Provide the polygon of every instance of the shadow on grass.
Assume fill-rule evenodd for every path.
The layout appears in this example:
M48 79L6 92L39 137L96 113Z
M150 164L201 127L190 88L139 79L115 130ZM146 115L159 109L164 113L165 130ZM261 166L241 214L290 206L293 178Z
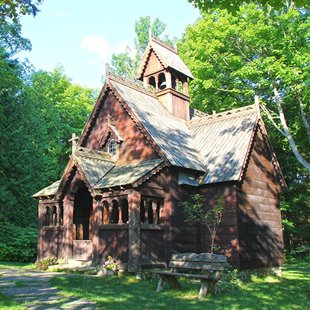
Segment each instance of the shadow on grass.
M11 297L7 296L4 294L0 292L0 309L3 310L10 310L8 309L21 310L26 309L25 307L21 305L14 301Z
M160 294L155 294L155 289L157 284L157 280L140 280L130 276L118 277L108 277L104 278L81 276L78 275L69 277L65 276L52 279L51 282L64 293L75 295L77 297L82 297L95 302L100 309L175 309L179 308L188 309L202 309L202 307L212 307L211 309L304 309L310 309L309 294L309 288L310 280L309 275L310 267L302 269L291 267L284 271L283 277L279 278L270 276L260 278L255 276L249 281L243 281L237 280L230 283L222 282L219 286L221 294L214 296L208 296L202 300L197 299L200 283L186 280L181 280L184 289L180 291L173 290L168 287Z

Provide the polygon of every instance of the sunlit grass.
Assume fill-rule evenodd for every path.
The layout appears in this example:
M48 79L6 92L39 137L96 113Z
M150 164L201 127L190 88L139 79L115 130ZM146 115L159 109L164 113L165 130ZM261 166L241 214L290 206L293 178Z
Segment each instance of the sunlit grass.
M168 287L160 294L155 293L157 283L156 279L142 280L132 276L117 277L117 276L103 278L77 275L69 278L64 276L59 278L55 278L50 282L64 293L70 294L96 302L100 309L189 309L200 309L204 308L215 309L310 309L309 295L310 275L310 266L301 268L297 265L285 266L282 277L271 276L269 275L261 277L253 275L247 280L235 279L229 282L224 280L219 286L220 292L217 296L209 296L199 301L197 297L200 285L197 281L181 280L184 289L180 291L173 290Z
M35 264L33 263L27 263L11 262L0 262L0 269L16 268L27 269L33 269L35 268Z

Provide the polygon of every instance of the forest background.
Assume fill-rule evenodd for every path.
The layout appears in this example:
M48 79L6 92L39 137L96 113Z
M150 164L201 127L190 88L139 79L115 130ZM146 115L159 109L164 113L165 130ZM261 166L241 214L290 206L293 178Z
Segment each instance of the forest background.
M241 1L232 6L229 1L218 1L216 8L211 1L192 0L193 4L201 8L201 18L194 24L188 26L182 38L161 37L166 25L158 19L152 20L148 17L142 17L135 22L135 35L134 50L127 48L126 52L112 55L112 70L121 76L133 78L148 41L148 34L150 27L153 34L171 45L177 45L179 53L196 78L189 86L192 106L208 113L226 110L254 103L254 96L259 95L262 113L269 133L270 139L279 160L288 188L281 198L284 234L287 253L310 258L310 224L309 145L310 138L309 121L309 62L309 8L306 1ZM41 1L6 0L0 2L0 190L0 261L34 261L36 256L37 228L37 202L31 198L32 194L60 178L70 155L71 147L68 140L73 132L80 134L100 91L75 85L60 66L51 71L34 70L29 62L19 60L16 55L19 51L31 49L31 42L21 35L20 16L26 14L37 15Z

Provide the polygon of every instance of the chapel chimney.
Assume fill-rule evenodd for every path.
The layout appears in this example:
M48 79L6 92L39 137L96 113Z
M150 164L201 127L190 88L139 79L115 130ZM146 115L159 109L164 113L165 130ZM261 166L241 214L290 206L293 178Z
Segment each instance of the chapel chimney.
M169 46L157 39L151 37L145 52L138 71L138 78L143 82L145 87L149 85L153 87L156 95L160 101L167 109L171 114L178 118L185 120L190 120L190 107L189 109L190 100L188 92L188 81L194 78L190 71L181 59L174 48Z

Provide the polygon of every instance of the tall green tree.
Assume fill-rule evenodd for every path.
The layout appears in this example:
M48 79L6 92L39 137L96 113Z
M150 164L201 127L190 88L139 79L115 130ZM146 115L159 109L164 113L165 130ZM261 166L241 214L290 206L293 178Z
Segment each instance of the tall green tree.
M196 79L190 83L190 90L193 106L202 109L207 112L224 110L254 103L254 95L258 95L264 112L265 120L283 171L290 189L294 196L287 194L286 202L282 204L286 221L286 226L297 227L303 227L303 234L299 233L293 228L296 238L306 238L306 224L305 217L309 219L309 184L308 180L309 144L308 127L310 110L309 103L309 23L309 15L307 10L287 9L289 10L266 12L254 4L240 6L240 10L233 14L225 10L214 10L204 14L202 18L195 24L187 28L183 41L178 47L178 51L193 73Z
M112 54L112 71L118 75L132 79L136 78L136 74L144 52L146 48L149 41L149 31L155 37L160 37L163 33L166 27L164 23L157 18L156 17L152 23L150 16L142 17L135 22L135 32L136 36L134 40L134 51L128 45L125 52L118 54ZM168 38L168 36L164 36L163 39L167 44L172 45L177 41Z
M258 0L254 1L250 0L233 0L235 1L223 0L212 1L208 0L187 0L191 3L196 7L197 7L202 11L206 12L215 9L225 9L232 12L236 12L242 5L254 3L259 5L267 10L275 9L278 10L285 8L294 8L309 7L309 1L305 0Z

